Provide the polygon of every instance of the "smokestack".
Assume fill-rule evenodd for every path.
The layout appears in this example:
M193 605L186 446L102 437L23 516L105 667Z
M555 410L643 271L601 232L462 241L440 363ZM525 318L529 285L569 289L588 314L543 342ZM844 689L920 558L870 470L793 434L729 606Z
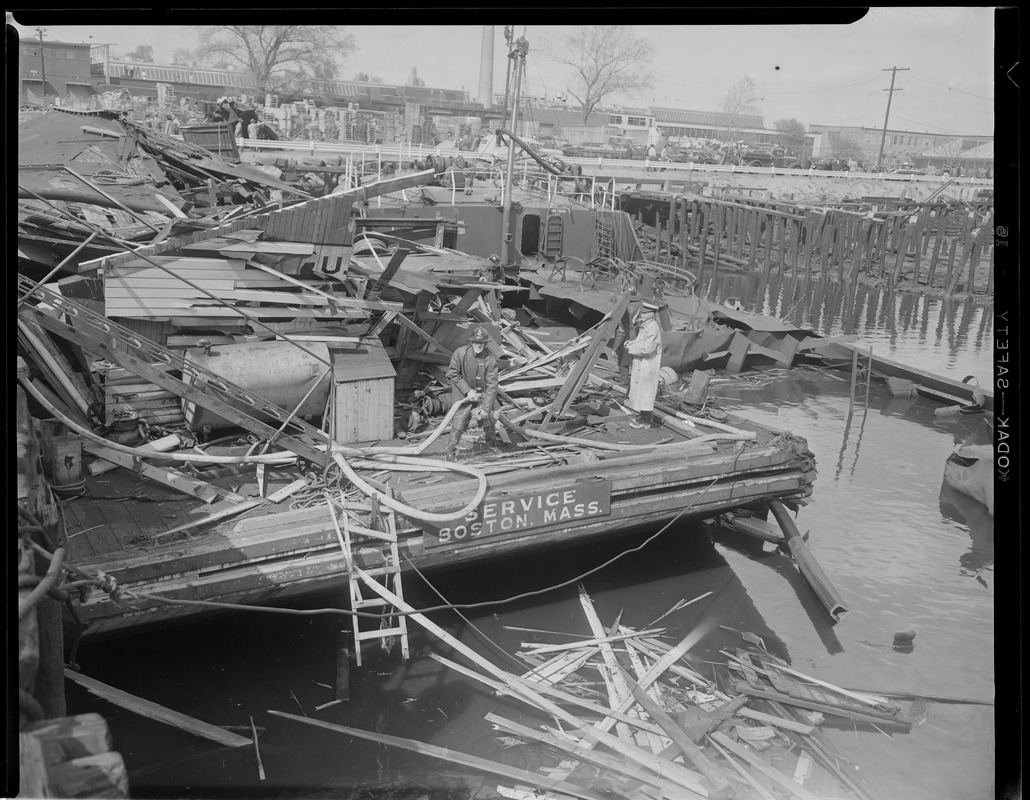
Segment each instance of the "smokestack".
M483 26L478 101L486 108L491 108L493 104L492 90L493 86L494 36L494 26L490 25Z

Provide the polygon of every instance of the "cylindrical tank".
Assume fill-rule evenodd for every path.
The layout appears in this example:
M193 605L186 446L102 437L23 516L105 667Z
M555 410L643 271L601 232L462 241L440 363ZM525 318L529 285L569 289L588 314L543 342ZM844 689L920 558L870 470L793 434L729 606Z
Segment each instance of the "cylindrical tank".
M290 342L274 341L214 346L207 350L187 350L184 363L202 367L290 413L329 369L326 362L330 361L328 346L321 343L305 343L302 350ZM193 430L234 428L240 426L187 400L183 405L186 424ZM323 415L332 381L326 378L316 386L295 416L307 420ZM272 423L272 419L244 406L249 414ZM186 378L191 385L195 380L190 376Z

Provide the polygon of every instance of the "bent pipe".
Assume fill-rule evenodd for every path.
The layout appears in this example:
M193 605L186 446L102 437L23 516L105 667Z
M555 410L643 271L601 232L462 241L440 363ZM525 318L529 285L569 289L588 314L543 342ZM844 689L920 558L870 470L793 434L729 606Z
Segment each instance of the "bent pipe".
M557 175L568 174L567 172L556 167L542 158L526 143L508 130L498 128L497 133L508 137L522 148L529 156L546 170L552 174Z

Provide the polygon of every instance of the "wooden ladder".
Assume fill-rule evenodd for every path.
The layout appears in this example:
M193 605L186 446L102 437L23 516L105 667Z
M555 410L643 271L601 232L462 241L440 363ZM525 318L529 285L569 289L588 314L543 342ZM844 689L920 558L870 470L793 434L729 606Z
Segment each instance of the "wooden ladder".
M866 351L856 346L852 345L853 358L852 363L852 378L850 387L849 408L849 422L853 414L857 398L861 398L863 415L868 412L868 407L873 368L873 351L871 345Z
M563 220L560 215L552 214L547 216L543 226L544 230L542 249L543 255L547 258L559 259L563 251Z
M363 595L363 586L375 583L392 591L394 595L403 600L402 582L395 513L389 508L384 515L373 497L373 520L382 520L385 530L364 527L351 520L346 508L338 520L335 506L330 502L330 510L347 566L349 593L352 610L356 612L364 609L393 607L389 601L385 600L377 593L372 598ZM361 617L355 616L352 622L357 667L362 665L362 643L371 640L379 640L384 643L388 638L399 637L403 660L407 661L409 657L409 647L406 615L392 617L384 616L380 627L361 631ZM382 566L364 570L354 563L352 547L354 536L379 540L386 545L383 550L385 560Z

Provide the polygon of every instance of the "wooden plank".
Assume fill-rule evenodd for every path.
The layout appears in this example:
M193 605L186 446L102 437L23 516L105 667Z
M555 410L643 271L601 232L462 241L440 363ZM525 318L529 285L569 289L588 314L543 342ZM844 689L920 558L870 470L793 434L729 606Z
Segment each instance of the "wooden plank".
M579 585L579 599L590 628L598 644L604 662L607 669L601 672L608 694L610 706L615 707L621 699L626 698L630 693L626 682L618 671L618 665L615 654L610 642L605 641L605 631L587 594L584 587ZM616 722L616 729L619 737L630 742L632 735L624 723ZM638 744L646 745L646 740L642 742L638 739Z
M158 467L141 460L137 460L132 456L92 442L83 442L83 450L97 457L131 470L135 470L145 477L195 497L206 503L212 503L224 491L203 481L197 480L175 469Z
M604 796L576 785L543 776L501 763L466 754L446 748L414 740L358 729L269 709L267 713L304 724L388 745L503 777L544 790L587 800L605 800Z
M755 792L760 800L778 800L762 784L757 781L753 775L736 761L729 752L715 741L711 741L712 745L734 769L741 777Z
M190 733L229 747L238 747L250 745L250 739L238 735L214 725L209 724L159 705L110 686L95 679L66 668L64 674L66 678L83 687L91 693L107 701L152 720L173 726Z
M788 792L800 800L819 800L819 798L784 774L767 763L744 746L734 741L718 730L709 734L709 738L718 743L727 750L747 762L753 767L771 779Z
M816 729L814 725L809 725L779 716L773 715L743 707L737 710L737 715L765 724L808 735L813 733Z
M508 684L520 698L574 726L596 742L601 743L687 789L707 797L706 791L691 772L676 764L658 759L652 754L641 751L604 732L599 726L591 727L535 691L528 683L502 670L472 650L422 614L417 612L401 598L371 579L359 568L355 568L358 574L372 590L397 608L410 612L410 617L482 669ZM618 711L624 712L633 704L631 696ZM647 675L657 672L652 680L662 673L653 668ZM686 651L685 647L672 661L678 660ZM609 717L612 724L616 721Z
M600 354L602 348L614 333L615 329L621 322L631 300L631 295L624 291L617 299L612 310L595 331L591 338L590 343L571 372L566 382L557 394L545 418L545 422L558 417L565 413L569 405L589 377L589 373Z
M486 721L500 729L514 734L522 738L543 743L566 753L573 758L593 764L605 770L616 773L636 782L645 783L655 787L662 792L664 797L676 798L682 795L682 789L677 785L657 777L645 770L637 768L623 760L595 752L582 746L582 744L569 734L545 727L544 731L537 730L489 712L485 717Z
M100 398L93 396L82 375L74 371L62 352L38 323L20 314L17 321L19 335L31 348L29 355L51 384L51 388L61 396L67 404L84 418L88 418L90 403Z
M728 779L722 772L686 734L684 730L620 667L617 667L637 702L663 730L691 763L700 770L716 790L712 797L722 797L733 796Z

